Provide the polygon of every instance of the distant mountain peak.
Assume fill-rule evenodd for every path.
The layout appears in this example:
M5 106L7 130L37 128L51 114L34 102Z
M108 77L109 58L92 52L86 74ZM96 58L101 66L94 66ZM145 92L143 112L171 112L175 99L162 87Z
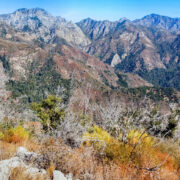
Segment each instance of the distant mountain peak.
M80 21L81 22L96 22L101 23L108 22L112 22L108 20L99 20L93 19L89 17Z
M120 21L117 22L121 23L126 22L132 22L130 20L125 17L124 17L118 20Z
M131 21L125 17L122 18L121 19L120 17L119 22L126 21Z
M29 33L31 34L33 39L35 40L37 39L42 42L48 43L53 42L54 39L63 39L71 45L76 46L82 46L86 45L90 43L90 40L85 36L80 28L75 24L60 17L53 16L50 14L45 10L41 8L31 8L33 9L21 8L23 9L19 9L12 13L3 15L0 15L0 20L2 21L8 25L21 32Z
M25 8L21 8L15 11L13 14L17 14L15 13L19 12L23 14L27 14L31 13L34 14L39 13L43 13L41 14L48 16L46 15L50 15L50 13L44 9L40 8L36 7L38 8L33 8L29 9Z
M89 17L80 21L81 22L92 22L97 21Z
M142 19L138 19L134 21L133 22L140 25L148 27L154 27L166 30L173 32L178 31L180 31L180 18L174 18L166 16L155 14L154 13L143 17Z
M29 10L26 8L21 8L19 9L18 9L13 13L18 12L27 12Z
M86 21L90 20L88 21L93 21L95 20L89 17L83 20L88 20Z
M149 14L143 17L158 17L156 16L160 17L161 15L153 13Z
M180 19L180 18L175 17L177 18L175 18L164 15L161 15L153 13L148 15L147 15L142 18L142 19L149 18L163 18L172 19L177 20L175 19Z

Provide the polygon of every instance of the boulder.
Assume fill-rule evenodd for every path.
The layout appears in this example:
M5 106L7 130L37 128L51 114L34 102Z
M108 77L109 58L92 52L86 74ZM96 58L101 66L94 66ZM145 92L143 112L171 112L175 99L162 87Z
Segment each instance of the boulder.
M55 170L54 172L53 170L53 180L68 180L64 175L64 174L59 171Z
M39 174L40 175L45 179L43 180L50 180L50 179L47 174L47 172L43 169L36 167L36 164L31 164L30 162L28 166L28 161L32 162L30 161L33 159L38 159L39 155L33 152L29 152L28 150L23 147L19 147L17 151L16 156L7 160L0 161L0 180L9 180L9 178L11 175L13 169L18 167L23 169L25 174L27 173L31 178L32 176L32 180L36 178ZM53 172L53 180L71 180L73 179L73 175L72 174L68 174L66 177L62 172L56 170L54 171Z
M0 161L0 179L3 180L8 180L11 173L11 170L16 167L18 167L22 165L24 165L22 161L17 157L13 157L13 158L6 160Z
M19 147L17 150L16 156L23 160L30 161L30 159L34 158L38 158L38 154L37 154L33 152L28 152L26 148L22 147Z
M37 157L38 156L37 154L32 152L28 152L24 147L19 147L16 154L16 157L11 158L6 160L0 161L0 180L8 180L11 175L13 169L18 167L23 169L25 174L27 174L26 173L32 177L32 180L37 176L39 176L39 175L43 177L47 180L49 180L48 176L46 175L46 171L44 169L40 169L36 167L32 166L34 165L28 165L24 162L33 157Z

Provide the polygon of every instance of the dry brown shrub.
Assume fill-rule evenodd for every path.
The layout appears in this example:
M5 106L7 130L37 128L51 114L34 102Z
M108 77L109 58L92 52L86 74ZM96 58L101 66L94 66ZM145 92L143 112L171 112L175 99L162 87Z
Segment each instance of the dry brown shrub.
M32 138L28 140L23 142L20 144L18 144L18 146L22 146L26 148L31 152L39 152L39 151L41 147L41 143L37 140L38 139Z
M98 180L100 179L107 180L111 179L114 180L125 177L133 178L136 177L137 171L138 170L129 166L106 161L104 157L101 157L96 154L92 147L84 147L72 149L64 144L63 143L62 141L56 141L52 139L49 139L42 147L41 152L45 158L45 162L42 162L42 167L47 168L53 162L56 167L56 169L66 174L67 173L72 173L74 177L75 178L91 180Z
M26 121L25 128L26 128L32 133L36 135L40 135L42 132L42 124L40 122L28 121L27 123Z
M39 152L43 157L43 159L39 165L40 167L44 169L48 169L51 163L52 163L57 167L59 165L63 167L63 166L68 160L71 149L71 148L65 145L64 144L61 139L47 138L42 144Z
M106 159L103 155L99 154L91 147L87 147L83 146L79 148L75 148L73 149L66 145L60 140L56 140L52 138L49 139L42 145L41 152L45 158L45 162L44 160L43 165L46 169L51 166L49 165L53 162L55 167L56 165L56 169L66 174L71 172L75 178L79 178L81 180L87 179L86 180L119 180L119 179L126 180L153 180L160 179L164 180L168 178L174 180L179 179L178 172L176 167L173 162L175 162L174 157L169 156L167 157L168 153L163 153L158 150L154 151L158 159L157 163L151 162L150 159L150 154L148 154L148 150L146 153L142 153L143 167L138 167L132 162L124 164L120 162L110 161ZM163 163L159 168L155 169L149 169Z
M0 141L0 155L1 160L8 159L14 156L16 152L17 146L22 146L26 147L29 151L39 152L43 158L38 162L39 167L47 170L49 176L52 178L52 174L55 169L60 171L66 174L71 172L75 178L79 178L81 180L87 179L88 180L110 180L120 180L118 179L127 180L150 180L163 179L161 180L171 179L173 180L180 179L179 166L178 162L179 158L179 149L171 144L166 143L156 148L155 154L158 159L157 163L152 163L150 158L151 154L147 152L141 153L141 158L143 162L143 168L137 167L131 162L127 164L123 164L122 162L111 161L107 160L103 154L100 154L91 147L83 146L79 148L72 148L64 144L61 139L50 138L46 138L43 142L39 143L34 139L29 140L19 144L11 144L6 142ZM25 179L29 178L27 174L22 174L22 170L18 173L18 168L13 170L13 174L11 176L11 180L16 176L17 176L15 180ZM149 168L157 165L161 163L161 162L165 162L160 167L153 171L147 170L144 168ZM166 145L166 148L163 146Z
M167 159L160 168L154 171L149 171L144 169L147 168L152 167L150 161L150 155L146 157L145 153L142 153L143 167L145 167L141 169L135 166L132 162L128 164L124 164L119 162L111 161L107 160L103 155L99 154L91 147L87 147L83 146L79 148L72 148L64 144L60 139L49 138L42 142L42 145L38 144L38 141L33 140L29 140L20 144L12 144L0 141L0 150L1 160L8 159L14 156L16 152L17 147L22 145L28 149L42 154L42 161L39 161L39 167L43 168L47 170L49 176L52 178L53 169L59 170L65 174L69 173L73 174L74 178L78 178L81 180L87 179L88 180L110 180L108 179L115 180L123 179L132 180L144 180L159 179L166 180L167 178L173 180L180 179L179 172L179 166L177 163L177 159L174 158L178 156L176 153L178 152L176 148L173 154L169 155ZM11 180L16 176L15 180L26 179L28 180L28 175L23 173L18 168L13 170L13 172L11 176ZM159 146L155 152L159 160L159 162L163 162L166 158L170 151L173 152L168 148L163 150L165 151L160 153ZM158 165L157 163L153 165Z

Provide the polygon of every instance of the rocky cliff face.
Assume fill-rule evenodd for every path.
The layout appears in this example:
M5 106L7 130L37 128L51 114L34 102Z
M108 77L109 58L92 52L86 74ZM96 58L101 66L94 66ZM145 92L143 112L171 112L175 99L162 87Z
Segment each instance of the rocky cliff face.
M48 43L53 42L54 39L59 38L63 39L72 45L81 47L87 45L91 42L90 41L83 33L79 27L75 24L71 22L69 22L64 19L60 17L54 17L44 10L39 8L34 8L36 9L20 9L14 12L14 13L2 15L0 17L1 20L9 25L15 29L20 31L22 32L26 32L30 33L33 37L34 40L38 39L43 42Z
M102 37L104 37L110 33L110 31L111 31L116 27L117 23L118 22L105 21L98 21L88 18L83 20L76 24L83 30L83 32L92 40L97 40Z

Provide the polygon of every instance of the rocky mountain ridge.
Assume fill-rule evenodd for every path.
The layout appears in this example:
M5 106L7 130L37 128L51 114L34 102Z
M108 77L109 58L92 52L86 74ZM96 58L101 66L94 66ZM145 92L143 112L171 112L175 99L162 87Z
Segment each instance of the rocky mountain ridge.
M43 42L48 43L52 42L56 39L58 38L63 39L69 43L74 46L79 46L79 47L87 45L90 43L89 39L83 34L81 30L78 26L71 22L69 22L64 19L60 17L54 17L46 11L40 8L28 9L23 8L16 11L14 13L2 15L0 16L0 20L4 22L10 26L15 29L23 32L27 32L32 35L34 40L38 39L39 40Z
M140 25L148 27L152 27L164 29L172 32L179 32L180 30L180 18L172 18L167 16L163 16L156 14L151 14L146 16L141 19L135 20L133 22Z
M158 52L157 46L155 41L159 40L161 42L165 40L165 35L168 40L173 41L174 37L170 33L166 32L160 32L160 35L158 34L159 32L155 33L151 32L147 28L143 27L143 28L133 23L128 20L119 21L115 22L103 21L97 21L89 19L82 21L78 24L86 35L92 39L92 43L84 48L86 52L87 52L98 57L102 60L114 66L120 63L124 60L128 58L131 54L135 54L134 60L136 58L135 64L141 66L140 59L143 59L146 66L148 70L156 68L165 68L164 64ZM138 70L139 66L134 69Z
M101 60L110 65L116 69L119 69L124 72L136 73L156 86L173 87L179 89L180 86L178 82L177 75L174 75L172 72L179 74L179 70L172 68L179 66L180 59L179 48L179 18L171 18L163 16L157 15L150 15L145 17L140 20L132 21L125 19L121 19L118 21L113 22L109 21L98 21L90 19L86 19L81 21L77 24L82 30L92 41L92 43L84 47L84 51L99 58ZM155 82L155 75L157 79L158 77L158 82ZM162 84L160 81L163 79ZM164 73L162 76L162 72Z

